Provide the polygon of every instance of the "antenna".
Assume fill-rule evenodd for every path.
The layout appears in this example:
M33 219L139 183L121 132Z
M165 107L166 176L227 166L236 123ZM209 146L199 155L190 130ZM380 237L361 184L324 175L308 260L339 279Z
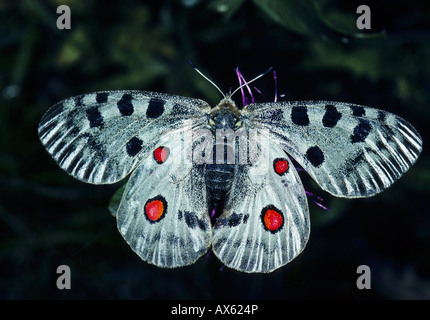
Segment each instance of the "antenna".
M224 94L216 84L201 72L193 63L190 59L188 61L192 68L197 72L210 83L221 93L224 98L226 98L225 94Z
M248 85L261 77L265 75L269 72L273 70L273 67L270 67L264 72L253 79L241 85L235 90L230 95L231 98L237 91L243 87Z

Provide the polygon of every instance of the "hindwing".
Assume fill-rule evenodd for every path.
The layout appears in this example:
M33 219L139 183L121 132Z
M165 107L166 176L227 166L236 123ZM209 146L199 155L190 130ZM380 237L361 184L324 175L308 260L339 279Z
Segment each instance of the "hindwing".
M260 153L257 161L253 164L236 166L236 172L224 211L215 224L213 239L213 250L220 260L229 267L245 272L270 272L286 264L296 257L304 248L309 237L310 227L308 207L305 191L295 168L284 151L270 139L262 135L257 135Z
M171 132L160 139L159 143L153 151L133 172L126 186L117 214L117 223L119 231L130 246L143 260L161 267L177 267L191 264L208 250L211 244L212 227L207 210L206 195L203 166L195 166L186 155L190 155L191 140L186 138L186 132Z

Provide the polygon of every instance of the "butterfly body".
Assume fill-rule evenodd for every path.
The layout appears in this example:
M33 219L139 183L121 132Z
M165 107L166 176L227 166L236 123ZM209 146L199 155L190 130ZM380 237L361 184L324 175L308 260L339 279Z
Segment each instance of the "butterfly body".
M237 169L236 165L238 161L227 161L228 154L236 151L235 143L232 139L225 141L223 134L227 131L234 132L239 128L237 117L240 113L233 100L227 98L220 101L220 103L213 109L209 123L213 141L213 162L205 164L205 177L207 192L209 213L211 214L214 209L217 213L223 210L224 203L232 184L232 180ZM236 155L233 156L236 160Z
M308 204L304 187L290 157L294 158L322 189L336 196L353 198L372 196L387 188L415 162L422 148L421 137L411 125L401 118L388 112L349 103L322 101L304 101L251 104L239 110L230 98L223 99L214 109L202 100L159 93L139 91L104 91L78 96L61 101L46 112L39 125L39 135L42 143L60 167L79 180L95 184L114 183L130 175L116 215L118 229L131 248L145 261L161 267L173 268L192 264L211 248L216 256L227 266L244 272L270 272L290 262L303 250L309 238L310 228ZM214 208L217 213L215 222L211 222L210 214Z

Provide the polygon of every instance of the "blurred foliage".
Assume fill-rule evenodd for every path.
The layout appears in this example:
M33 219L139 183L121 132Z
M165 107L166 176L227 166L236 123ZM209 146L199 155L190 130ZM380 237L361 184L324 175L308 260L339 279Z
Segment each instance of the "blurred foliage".
M0 0L0 198L0 299L68 299L72 298L183 299L239 298L244 299L300 298L391 299L430 298L430 218L429 213L430 161L427 149L430 96L430 3L426 1L365 1L371 9L372 29L364 31L355 29L356 9L362 1L325 0L321 1L232 0L169 0L150 2L127 0L114 4L96 0L33 0L11 1ZM225 269L219 271L220 264L213 255L199 259L193 266L172 270L164 270L143 263L124 242L108 209L110 199L119 186L92 186L76 181L58 168L43 148L37 137L37 125L44 112L57 101L75 95L97 90L142 89L202 98L213 104L219 101L219 93L187 65L189 58L225 91L238 85L233 70L238 65L248 80L273 65L278 75L278 91L288 100L339 100L374 106L400 115L413 124L423 136L424 152L407 174L385 192L372 198L351 200L337 199L323 192L304 175L306 185L323 198L330 211L325 211L310 201L312 228L311 237L305 251L290 264L268 275L248 275ZM372 290L362 291L356 289L356 267L361 264L370 265L372 272ZM61 264L70 265L72 272L72 291L56 289L56 267ZM58 30L56 8L64 3L70 6L72 14L71 30ZM256 96L259 101L272 101L274 94L273 78L266 76L254 84L264 94Z

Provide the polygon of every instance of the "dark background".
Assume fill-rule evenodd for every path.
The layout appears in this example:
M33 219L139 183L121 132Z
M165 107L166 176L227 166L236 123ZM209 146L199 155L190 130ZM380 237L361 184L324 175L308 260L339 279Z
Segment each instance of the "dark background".
M430 94L430 1L284 1L264 0L202 1L196 0L139 2L130 0L114 2L96 1L0 1L0 299L308 299L430 299L430 214L429 210L430 160L426 145L429 136ZM201 98L214 105L219 101L220 94L188 65L189 58L225 92L238 85L233 69L238 66L248 80L273 65L278 75L278 93L285 94L285 100L319 99L350 102L376 107L400 115L415 126L424 139L424 150L417 162L404 176L385 192L368 199L349 200L336 198L325 193L302 175L306 184L331 210L325 211L310 201L311 235L306 249L292 262L270 274L246 274L225 268L220 272L221 263L213 255L200 259L192 266L170 270L157 268L141 261L123 240L108 209L110 199L118 186L93 186L74 180L57 166L40 143L37 134L38 122L49 107L64 98L97 90L140 89ZM274 96L274 79L270 74L253 84L264 94L255 96L258 101L272 101ZM72 13L71 30L56 29L56 7L62 4L68 4ZM366 3L371 9L371 31L356 29L356 7ZM64 263L72 269L71 290L58 290L56 268ZM357 267L364 264L371 268L371 290L357 290Z

